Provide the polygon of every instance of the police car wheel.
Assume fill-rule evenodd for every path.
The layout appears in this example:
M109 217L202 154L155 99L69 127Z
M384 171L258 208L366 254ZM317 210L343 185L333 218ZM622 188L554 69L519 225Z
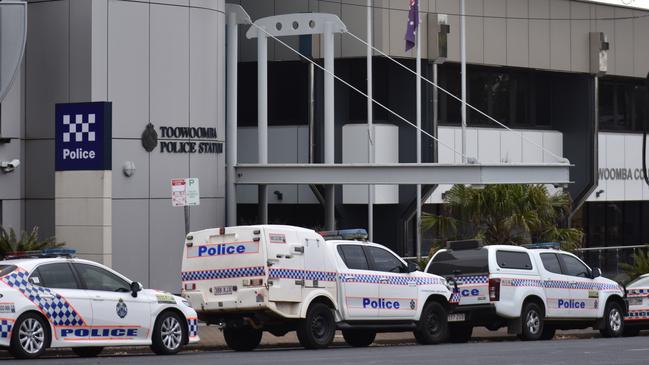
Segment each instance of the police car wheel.
M173 312L164 312L157 318L152 336L152 343L151 348L154 353L161 355L177 354L182 348L187 335L185 327L183 326L179 315Z
M32 359L41 355L45 352L46 348L50 342L50 333L49 328L41 317L34 313L27 313L20 317L15 323L12 334L9 351L15 357L21 359Z
M453 343L464 343L468 342L471 337L473 328L471 325L465 324L454 324L449 326L449 341Z
M103 350L103 347L78 347L76 348L72 348L72 350L77 356L82 357L95 357L99 355Z
M447 312L441 304L431 301L426 304L423 309L416 329L414 333L416 340L419 344L436 344L446 341L448 337L448 331Z
M526 304L523 310L521 318L522 320L522 331L520 337L522 340L527 341L537 340L541 339L544 329L544 321L543 314L538 304L531 302Z
M372 331L362 330L342 330L342 334L344 339L346 343L353 347L366 347L370 345L374 342L376 336L376 332Z
M326 305L322 303L314 303L309 308L305 319L300 321L297 327L297 336L299 341L302 346L308 349L320 349L327 348L333 340L335 333L335 320L331 309Z
M621 336L624 332L624 328L623 313L619 304L614 302L608 302L605 308L603 322L604 320L604 327L599 331L603 337L617 337Z
M243 328L224 328L223 332L226 343L231 350L240 351L250 351L256 348L260 343L263 335L262 331L252 328L247 327Z

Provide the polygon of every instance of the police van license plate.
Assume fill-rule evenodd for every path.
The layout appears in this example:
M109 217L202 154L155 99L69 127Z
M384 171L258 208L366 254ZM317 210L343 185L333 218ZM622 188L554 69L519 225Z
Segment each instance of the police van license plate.
M448 315L448 322L460 322L465 321L465 313L453 313Z
M212 291L214 295L227 295L232 294L233 290L231 289L234 287L230 286L216 286L218 287L213 287L213 289Z

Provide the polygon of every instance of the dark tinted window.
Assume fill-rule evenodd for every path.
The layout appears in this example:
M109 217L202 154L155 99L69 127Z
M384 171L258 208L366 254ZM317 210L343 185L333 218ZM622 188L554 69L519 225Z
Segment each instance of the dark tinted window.
M429 273L445 276L446 275L473 274L484 273L488 273L488 253L486 249L473 249L471 250L443 251L434 256L433 260L428 270Z
M368 270L369 268L366 257L363 250L361 246L357 245L338 245L338 251L345 264L349 269Z
M395 256L391 253L383 249L375 247L367 247L366 249L370 257L373 262L372 270L397 273L404 272L404 264Z
M556 255L556 254L549 253L547 254L542 254L540 255L544 268L548 271L553 273L562 274L560 264Z
M565 268L564 274L572 276L585 277L589 277L589 271L587 267L580 261L572 256L563 254L561 256L563 260Z
M528 253L524 252L502 251L496 251L496 257L498 266L502 268L515 269L532 270L532 264Z
M66 263L58 263L54 264L48 264L39 266L37 271L32 276L32 283L48 288L71 289L78 289L78 285L70 266Z
M130 284L112 273L101 268L95 266L84 264L75 264L75 267L88 290L93 290L117 292L130 292Z

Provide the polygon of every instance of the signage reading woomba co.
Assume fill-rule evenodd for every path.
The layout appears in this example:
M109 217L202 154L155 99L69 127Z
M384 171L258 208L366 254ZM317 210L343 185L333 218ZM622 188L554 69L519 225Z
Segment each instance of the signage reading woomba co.
M55 171L100 170L112 170L111 155L111 132L112 120L111 116L112 106L111 102L94 102L86 103L57 104L55 110Z
M158 140L158 134L152 124L148 124L142 136L142 143L145 149L150 152L156 148L159 142L161 153L193 153L206 154L223 153L223 143L217 140L218 137L216 128L208 127L171 127L163 126L159 127L160 133L160 137Z

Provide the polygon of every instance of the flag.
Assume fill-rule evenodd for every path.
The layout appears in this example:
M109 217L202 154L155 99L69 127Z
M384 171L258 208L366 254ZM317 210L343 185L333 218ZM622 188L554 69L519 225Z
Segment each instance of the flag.
M405 37L406 45L405 50L408 51L413 48L416 44L416 32L418 28L419 24L419 0L410 0L410 7L408 19L408 23L406 32Z

